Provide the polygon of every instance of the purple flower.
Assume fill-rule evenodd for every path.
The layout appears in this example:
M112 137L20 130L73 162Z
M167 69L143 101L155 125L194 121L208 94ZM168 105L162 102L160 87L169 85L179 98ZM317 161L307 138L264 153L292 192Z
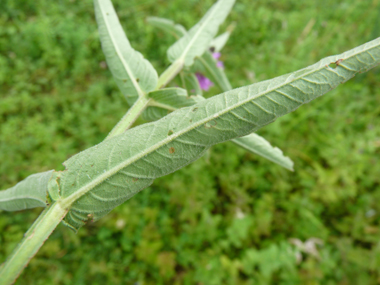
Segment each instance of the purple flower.
M212 53L212 55L215 59L219 59L221 55L221 53L219 52L216 52ZM217 61L217 67L222 68L224 68L224 65L222 61Z
M209 79L200 73L197 73L195 74L198 80L200 86L202 90L208 91L210 87L214 85L214 83Z
M203 90L208 91L210 87L214 85L214 83L209 79L200 73L196 73L196 76L198 80L200 87ZM221 54L220 52L213 52L212 54L213 58L218 59L220 58ZM216 64L218 68L224 68L223 62L221 61L217 61L217 64Z

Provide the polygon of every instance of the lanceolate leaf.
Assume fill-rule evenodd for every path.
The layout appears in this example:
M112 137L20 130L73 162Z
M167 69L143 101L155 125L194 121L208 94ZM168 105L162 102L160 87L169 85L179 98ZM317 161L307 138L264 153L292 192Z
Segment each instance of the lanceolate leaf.
M212 42L210 44L210 48L214 49L217 52L221 51L221 50L225 45L229 38L230 34L230 32L226 32L213 39Z
M0 210L13 211L23 210L31 208L40 207L47 207L48 188L48 184L49 180L52 176L53 170L49 171L35 174L29 176L11 188L4 190L0 191Z
M223 91L227 91L232 89L231 85L228 80L222 68L217 67L217 61L213 57L210 51L206 49L200 58L197 57L194 64L191 68L191 71L197 72L202 72L220 87ZM173 21L162 18L154 17L148 17L147 22L163 30L168 32L178 38L179 37L183 36L187 33L184 27L178 24L175 24ZM224 46L229 38L230 35L235 25L231 25L226 32L220 35L211 41L209 48L217 52L221 50ZM193 86L197 85L193 83L198 81L197 80L194 75L188 74L186 79L190 81L191 89L197 90L197 94L201 95L202 93L198 91L199 90Z
M271 161L280 165L289 170L293 171L293 167L294 163L291 159L283 155L282 151L279 148L271 146L270 143L260 136L254 133L250 134L250 135L239 138L234 139L233 142L252 152L264 157Z
M155 89L158 79L157 73L151 64L138 52L132 48L122 28L115 11L110 0L94 0L96 18L98 25L101 43L108 65L120 89L125 96L130 105L134 103L139 96L143 96L146 93Z
M184 36L187 32L185 28L181 25L176 23L171 20L163 18L157 17L148 17L147 20L148 23L167 32L172 35L176 38L178 39ZM227 31L213 39L210 44L209 47L213 49L218 52L224 47L230 36L233 29L234 29L235 25L231 24L227 29Z
M149 93L147 97L151 98L148 108L143 112L143 118L149 121L157 120L165 116L170 112L183 107L191 106L204 99L203 97L199 96L188 96L186 90L181 88L167 88L158 90Z
M199 102L204 100L204 98L200 96L188 96L186 90L181 88L166 88L150 92L147 96L153 100L149 101L151 106L155 106L162 107L169 110L173 111L179 108L191 106Z
M157 121L136 127L120 135L116 136L74 156L64 163L67 169L63 172L60 181L60 193L63 205L73 203L70 211L66 218L66 222L75 228L79 228L86 220L100 217L152 183L155 178L166 175L183 167L197 159L212 145L247 135L274 121L279 117L293 111L302 105L326 93L351 78L357 73L366 71L380 63L380 38L337 56L328 57L313 65L293 73L255 84L229 91L203 101L193 106L180 109ZM337 63L335 68L330 67L329 63Z
M181 25L179 24L175 24L172 20L164 19L166 18L152 17L148 17L147 20L148 23L165 31L169 33L178 39L184 36L187 32L185 28Z
M171 46L168 51L168 57L171 62L173 62L177 60L183 62L186 66L190 66L193 64L195 57L201 56L209 46L210 43L215 36L221 23L223 23L230 11L235 1L236 0L220 0L215 3L198 23L190 29L188 33L184 35L181 39Z
M154 121L159 119L168 114L168 112L184 107L193 105L201 101L206 100L201 96L194 96L188 97L186 89L178 88L166 88L149 93L149 97L152 98L152 106L145 110L143 117L149 121ZM280 149L272 147L268 141L254 133L244 137L233 139L233 142L249 151L268 159L290 170L293 170L293 163L290 158L284 156Z

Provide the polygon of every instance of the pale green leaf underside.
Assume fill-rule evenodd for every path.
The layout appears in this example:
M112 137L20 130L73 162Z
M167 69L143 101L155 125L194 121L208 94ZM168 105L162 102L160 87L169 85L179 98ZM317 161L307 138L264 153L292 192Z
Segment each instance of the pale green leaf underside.
M206 49L204 53L199 57L197 57L194 65L192 65L191 71L204 73L208 77L215 83L224 91L227 91L232 89L231 85L226 76L222 68L217 67L217 61L213 57L210 51ZM183 26L174 23L173 21L162 18L154 17L148 17L147 22L177 37L183 36L187 33ZM220 51L224 46L228 40L231 32L227 31L219 36L212 40L209 47L215 49L215 51ZM194 83L197 80L193 74L193 78L188 74L186 80L190 80L189 84L191 89L188 90L194 90L197 94L201 95L202 94ZM229 28L233 30L233 26Z
M284 156L282 151L279 148L271 146L271 144L259 135L252 133L252 134L239 138L234 139L233 142L248 150L261 156L289 170L293 171L294 162L288 157Z
M148 17L147 20L148 23L167 32L172 35L178 39L184 36L187 32L185 28L181 25L180 24L176 24L171 20L163 18L157 17Z
M0 191L0 210L12 211L16 211L28 209L38 207L46 207L47 203L48 187L48 182L52 175L54 170L49 171L35 174L29 176L25 179L18 183L14 186L8 189Z
M220 0L214 4L197 24L190 29L188 33L170 47L168 51L168 57L171 62L178 60L183 61L186 66L190 66L193 64L195 57L201 56L209 46L210 43L217 33L219 26L223 23L230 11L235 1L236 0Z
M134 103L138 97L150 91L154 90L157 84L158 80L157 72L150 63L138 52L133 49L130 44L119 21L116 13L110 0L94 0L96 18L98 25L99 33L103 51L105 55L107 63L118 86L122 92L126 97L127 101L130 105Z
M351 78L357 73L366 71L380 63L380 38L340 55L328 57L313 65L298 71L269 80L229 91L213 97L190 107L180 109L157 121L139 126L103 142L72 157L64 163L67 169L62 174L60 182L61 196L67 201L75 201L65 221L77 229L84 224L88 214L93 214L95 219L99 218L152 183L155 178L166 175L183 167L197 159L212 145L247 135L274 121L279 117L293 111L302 105L326 93ZM333 62L340 63L335 69L328 66Z
M187 96L187 90L180 88L172 88L167 88L153 91L148 94L148 97L152 99L150 102L150 106L158 106L173 111L179 108L191 106L199 102L204 100L204 98L199 96Z
M231 32L227 31L213 39L210 44L210 47L215 49L216 52L220 52L223 48L227 42L230 36Z
M151 120L153 121L164 117L168 111L173 111L182 107L191 106L201 101L206 100L201 96L194 96L188 97L186 89L178 88L166 88L149 93L149 97L153 99L153 105L156 104L161 107L153 114L151 109L145 111L151 111L144 116L147 120ZM232 140L233 142L249 151L268 159L290 170L293 170L293 162L288 158L283 155L281 150L277 148L273 148L268 141L256 134L252 134L245 137ZM150 107L154 109L158 107Z
M155 17L148 17L146 22L170 34L176 38L178 39L184 36L187 32L185 28L181 25L177 24L173 21L165 18ZM214 38L211 42L209 46L211 48L218 52L224 47L228 40L231 34L231 32L234 28L234 24L230 25L230 26L227 31L220 35Z
M190 106L195 104L204 98L203 97L195 96L188 96L186 90L181 88L167 88L158 90L149 93L147 97L151 98L148 108L143 112L142 116L145 120L154 121L159 119L165 116L170 112L180 108Z

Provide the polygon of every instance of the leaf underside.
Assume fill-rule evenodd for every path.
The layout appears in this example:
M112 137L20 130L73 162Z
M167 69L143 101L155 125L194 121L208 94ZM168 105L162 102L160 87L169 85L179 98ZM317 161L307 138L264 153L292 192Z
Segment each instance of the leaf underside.
M9 189L0 191L0 210L12 211L16 211L28 209L38 207L46 207L48 202L47 203L48 191L48 182L52 175L54 170L49 171L35 174L28 176L28 177Z
M148 23L167 32L172 35L178 39L184 36L187 32L185 28L182 25L174 23L173 21L168 19L157 17L148 17L147 20Z
M113 6L110 0L94 0L96 20L97 21L102 48L106 58L107 63L118 86L126 98L128 103L131 105L136 101L138 97L146 93L155 89L158 81L158 77L156 71L149 61L143 58L141 54L132 48L119 21Z
M176 88L172 87L153 91L148 94L148 97L151 98L150 105L143 113L142 116L145 120L150 121L154 121L159 119L167 115L169 111L173 111L180 108L185 107L191 106L204 99L203 97L197 96L188 96L186 90L181 88Z
M269 80L232 90L203 101L193 106L180 109L157 121L136 127L84 151L72 157L64 163L66 169L62 174L60 181L60 194L62 198L75 200L65 220L68 224L77 229L89 219L98 219L152 183L155 178L166 175L183 167L197 159L212 145L247 135L274 121L279 117L293 111L302 105L324 94L351 78L357 73L366 71L380 63L380 38L339 55L326 58L315 64L301 70ZM335 68L330 67L329 63L338 63Z
M239 138L234 139L233 142L246 149L252 152L264 157L269 160L280 165L289 170L293 171L293 167L294 165L293 161L289 158L283 155L282 151L279 148L271 146L270 143L260 136L254 133L250 134L250 135Z
M182 60L186 66L191 66L193 63L195 58L201 56L209 47L209 45L217 33L220 25L224 22L232 7L235 1L236 0L220 0L213 5L199 22L194 26L179 40L170 47L167 54L170 61L173 62L176 60Z

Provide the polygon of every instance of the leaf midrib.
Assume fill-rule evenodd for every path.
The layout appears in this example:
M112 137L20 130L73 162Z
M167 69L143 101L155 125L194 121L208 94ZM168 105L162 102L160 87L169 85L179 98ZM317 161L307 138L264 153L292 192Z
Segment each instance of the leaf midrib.
M145 156L174 140L180 136L200 126L229 112L234 109L239 107L255 99L263 96L279 88L301 79L311 74L319 72L321 70L330 67L320 66L319 68L311 70L310 72L305 73L298 77L294 78L290 81L284 80L284 83L275 86L253 97L250 97L223 110L194 123L181 131L179 131L150 147L146 149L142 152L131 157L124 162L119 164L84 186L83 186L74 193L63 199L64 205L69 206L82 196L108 178L112 176L124 168ZM379 43L359 51L343 59L346 60L373 49L379 48L380 43L380 39L378 39ZM345 68L342 62L339 66ZM291 76L295 73L293 72L288 76ZM193 105L192 108L197 105Z

